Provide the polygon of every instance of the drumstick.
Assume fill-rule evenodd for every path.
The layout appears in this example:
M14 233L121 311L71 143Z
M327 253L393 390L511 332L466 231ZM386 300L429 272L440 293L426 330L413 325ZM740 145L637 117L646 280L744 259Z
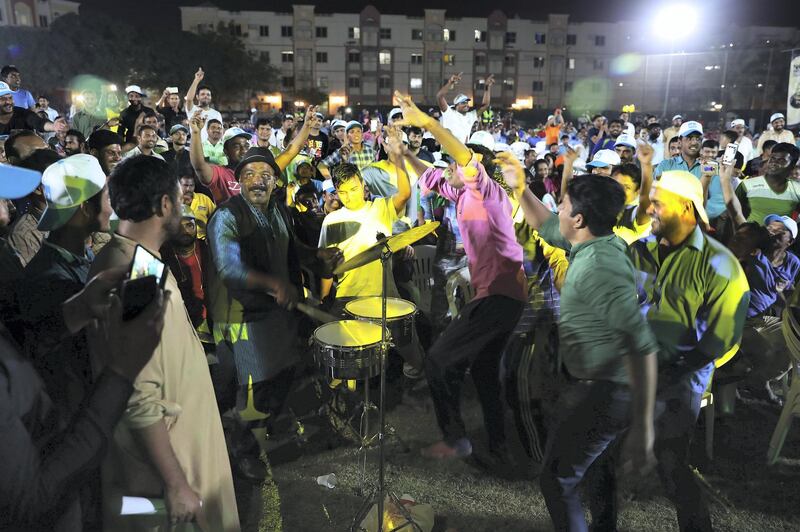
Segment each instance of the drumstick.
M315 307L301 302L290 305L289 310L297 310L316 321L323 323L327 323L335 321L339 321L339 318L329 313L323 311ZM307 300L313 303L319 303L314 299L309 297ZM267 292L270 296L275 297L274 292Z

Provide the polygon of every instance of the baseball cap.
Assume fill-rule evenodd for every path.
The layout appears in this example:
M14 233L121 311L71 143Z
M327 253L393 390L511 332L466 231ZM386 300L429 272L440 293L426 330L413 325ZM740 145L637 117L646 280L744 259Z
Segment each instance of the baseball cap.
M123 145L123 139L115 132L105 129L98 129L91 133L91 134L87 140L87 143L90 149L100 150L110 145L116 144Z
M703 129L702 125L698 122L694 121L687 121L682 124L679 129L678 136L683 137L688 136L693 133L699 133L702 137L703 133Z
M164 138L159 138L156 143L155 147L153 149L154 152L159 155L168 151L169 151L169 146Z
M394 108L388 113L388 118L390 121L393 120L396 115L401 115L402 117L402 110L399 108Z
M338 120L334 120L331 126L331 129L334 130L338 128L343 128L347 126L347 124L345 121L337 119Z
M248 164L256 162L263 162L269 164L276 173L276 178L280 176L281 172L280 168L275 161L273 154L267 148L259 147L252 147L247 151L242 159L235 168L234 174L238 181L240 172Z
M17 199L25 197L33 191L41 182L42 175L36 171L0 163L0 198L7 199Z
M493 151L496 153L503 152L510 152L510 146L506 143L501 142L497 142L496 141L495 146Z
M188 134L189 132L188 128L182 124L176 124L171 127L169 134L171 135L177 132L182 130L186 133Z
M14 91L11 90L9 85L8 84L4 82L0 82L0 97L8 95L14 94Z
M228 141L238 137L245 137L249 139L251 135L242 129L237 127L231 127L225 131L222 138L223 148Z
M672 119L673 121L679 119L683 119L682 115L678 114L677 114L672 117Z
M329 193L335 192L335 187L332 180L330 179L326 179L328 180L323 181L322 186L323 191Z
M346 132L348 132L353 128L357 127L362 129L363 132L363 127L361 123L355 120L352 120L346 124Z
M529 149L523 143L517 142L510 145L510 150L513 154L519 161L523 162L525 158L525 152Z
M626 146L631 148L635 150L637 146L636 140L630 135L626 133L621 133L617 138L614 145L621 146Z
M457 105L461 103L468 102L471 100L469 97L462 93L456 96L454 100L453 105Z
M181 213L181 217L183 218L187 218L196 219L196 216L194 212L189 205L183 204L182 206Z
M770 119L770 123L774 122L776 120L780 119L784 119L785 121L785 117L783 113L778 112L771 115Z
M136 85L130 85L125 88L125 92L126 94L132 92L138 93L141 97L146 97L146 95L142 90L140 86Z
M325 117L321 112L316 112L315 115L315 117L319 118L319 119L324 121Z
M294 120L294 116L290 113L285 113L287 114L283 115L283 120L290 119Z
M732 127L741 126L745 126L745 122L743 119L739 118L733 120L730 125Z
M703 222L709 223L708 216L703 205L704 201L704 197L702 185L699 179L688 171L681 170L665 171L659 180L654 182L653 186L673 193L692 202Z
M585 165L588 167L596 167L601 168L611 166L619 165L621 161L620 157L615 151L607 149L602 149L597 151L592 160Z
M789 230L791 234L793 239L797 237L798 231L798 227L797 222L788 216L782 216L775 214L769 214L764 219L763 225L767 225L771 223L776 221L781 223Z
M106 184L106 176L97 159L87 154L77 154L58 161L47 168L42 175L43 192L47 205L38 224L38 228L43 231L51 231L60 228L76 213L81 204L102 191Z
M474 144L482 146L490 150L491 151L495 151L495 139L490 132L481 130L482 131L477 131L470 136L467 144Z

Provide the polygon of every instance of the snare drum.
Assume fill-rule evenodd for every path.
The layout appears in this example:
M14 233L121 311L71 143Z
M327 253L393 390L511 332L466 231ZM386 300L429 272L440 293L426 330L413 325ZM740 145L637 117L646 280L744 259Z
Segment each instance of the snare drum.
M391 335L393 345L397 347L405 346L411 343L413 337L415 317L418 308L412 303L403 299L388 297L386 313L387 321L387 327ZM359 320L366 320L380 325L382 312L381 305L381 296L370 297L359 298L349 302L345 305L345 311L350 315Z
M372 323L358 320L342 320L325 324L317 328L313 334L315 356L319 365L325 369L327 374L330 378L346 380L370 378L380 374L380 355L381 327Z

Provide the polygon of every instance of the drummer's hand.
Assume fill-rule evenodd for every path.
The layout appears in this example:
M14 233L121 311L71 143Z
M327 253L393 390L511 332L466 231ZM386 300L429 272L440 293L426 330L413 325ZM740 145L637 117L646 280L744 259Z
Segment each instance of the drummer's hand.
M278 279L276 279L272 284L270 293L276 300L279 305L285 308L292 308L299 301L299 297L297 291L293 285L287 281Z
M317 250L317 258L322 262L325 275L329 275L340 263L344 261L344 256L342 251L336 247L329 248L325 248Z
M413 246L407 246L403 251L403 259L406 260L413 260L415 253Z

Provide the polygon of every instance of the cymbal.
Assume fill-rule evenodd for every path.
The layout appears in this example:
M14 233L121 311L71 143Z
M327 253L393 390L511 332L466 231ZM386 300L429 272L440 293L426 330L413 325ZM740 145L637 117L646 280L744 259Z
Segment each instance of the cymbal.
M412 228L408 230L388 238L381 239L377 243L336 267L333 272L336 276L365 265L379 259L384 248L387 247L392 254L418 241L436 230L441 223L437 221Z

